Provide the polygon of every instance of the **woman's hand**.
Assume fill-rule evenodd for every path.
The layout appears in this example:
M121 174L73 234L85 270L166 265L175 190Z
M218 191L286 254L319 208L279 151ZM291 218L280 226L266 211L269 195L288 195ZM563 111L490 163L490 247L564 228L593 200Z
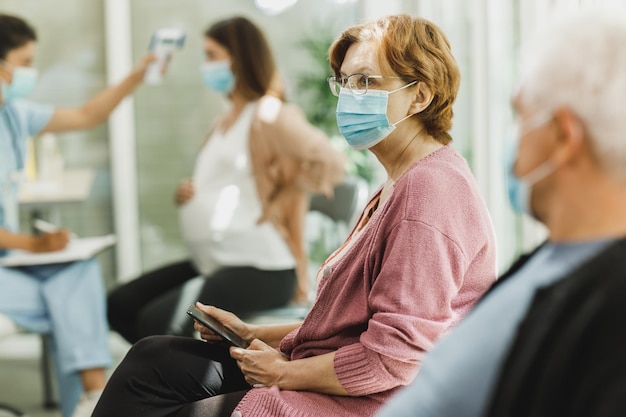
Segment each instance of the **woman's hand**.
M230 347L230 356L235 359L247 382L254 387L265 387L276 386L282 390L310 391L334 395L349 395L345 388L340 383L335 372L334 363L335 351L324 354L291 361L280 352L260 340L254 339L248 349Z
M196 307L216 319L225 326L246 340L254 340L253 327L239 319L235 314L212 306L207 306L197 302ZM218 335L200 323L196 321L194 323L194 329L199 332L201 338L209 342L223 342L222 337Z
M50 233L46 233L42 235L32 236L31 244L28 250L32 252L39 253L57 251L65 248L69 241L70 236L68 230L60 230Z
M193 183L191 179L183 179L179 184L177 188L174 196L174 200L177 205L182 205L188 202L195 194L195 189Z
M284 374L285 369L284 365L289 362L287 358L277 350L255 338L247 349L243 349L234 347L230 348L231 357L235 359L247 382L254 387L266 386L264 387L277 386L280 388L285 388L280 385Z
M148 53L141 58L135 66L131 72L130 76L137 82L142 82L144 78L148 65L156 60L158 58L152 53ZM164 65L162 73L164 74L167 68L167 64Z

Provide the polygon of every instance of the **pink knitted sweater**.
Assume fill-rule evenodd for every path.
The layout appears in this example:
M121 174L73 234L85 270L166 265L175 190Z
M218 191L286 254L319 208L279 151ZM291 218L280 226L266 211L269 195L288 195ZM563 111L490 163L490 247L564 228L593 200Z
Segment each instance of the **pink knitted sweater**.
M283 339L280 349L294 360L335 351L335 373L350 396L334 396L312 392L280 390L276 388L254 388L243 398L233 415L246 417L277 416L286 417L371 416L402 386L409 384L417 374L424 353L432 347L435 341L462 317L496 279L496 246L490 218L466 162L453 148L445 146L412 166L397 182L392 194L384 205L376 210L360 234L346 251L321 269L316 302L301 326ZM380 189L371 200L379 199Z

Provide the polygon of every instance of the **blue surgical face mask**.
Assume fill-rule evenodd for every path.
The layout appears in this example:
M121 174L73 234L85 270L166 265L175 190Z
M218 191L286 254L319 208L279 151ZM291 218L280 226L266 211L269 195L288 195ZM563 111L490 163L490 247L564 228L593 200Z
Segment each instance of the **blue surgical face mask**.
M2 83L2 96L3 100L9 101L26 97L30 95L36 85L38 77L38 73L36 69L28 67L14 67L12 71L12 82L9 84Z
M221 61L216 61L204 62L201 66L201 71L203 83L210 89L222 94L228 94L232 89L234 87L235 79L230 67L231 65L229 60L223 60Z
M395 128L401 122L414 115L410 114L392 125L389 121L387 115L388 95L417 83L417 80L398 89L390 91L370 89L364 94L355 94L348 88L341 88L336 111L337 123L340 132L351 147L356 150L368 149L385 139Z
M556 167L552 161L548 160L541 164L523 177L517 177L515 174L515 163L517 159L517 145L511 140L506 151L505 162L507 192L511 206L519 214L526 214L534 218L531 206L531 195L533 185L545 178L556 170ZM536 118L525 131L524 135L546 123L552 116L540 115L541 117ZM516 139L521 136L515 133L512 138Z

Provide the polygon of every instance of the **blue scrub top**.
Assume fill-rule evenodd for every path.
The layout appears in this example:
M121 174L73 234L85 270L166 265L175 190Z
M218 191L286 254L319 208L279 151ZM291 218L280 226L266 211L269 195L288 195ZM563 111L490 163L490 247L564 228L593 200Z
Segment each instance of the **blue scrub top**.
M12 204L16 204L17 187L14 181L15 174L23 169L26 155L26 141L40 132L50 121L54 112L54 107L49 105L41 105L22 100L4 102L0 107L0 188L2 192L0 196L0 228L7 228L15 231L18 226L8 219L5 211L10 198Z

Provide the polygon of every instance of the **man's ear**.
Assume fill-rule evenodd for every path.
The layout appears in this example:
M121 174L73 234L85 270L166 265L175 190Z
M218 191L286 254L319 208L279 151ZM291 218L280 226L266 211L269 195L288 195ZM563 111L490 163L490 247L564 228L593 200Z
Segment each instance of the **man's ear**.
M568 108L563 107L558 109L554 113L554 117L558 130L558 139L557 137L559 148L557 158L561 159L564 162L569 160L576 154L580 152L583 147L584 143L583 139L585 134L583 124L576 114Z
M434 98L434 94L432 90L426 83L422 82L418 82L414 89L414 94L413 101L410 108L409 113L414 114L419 113L425 110L430 104Z

